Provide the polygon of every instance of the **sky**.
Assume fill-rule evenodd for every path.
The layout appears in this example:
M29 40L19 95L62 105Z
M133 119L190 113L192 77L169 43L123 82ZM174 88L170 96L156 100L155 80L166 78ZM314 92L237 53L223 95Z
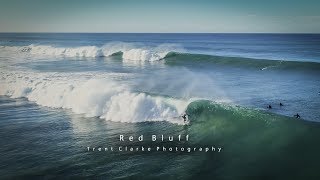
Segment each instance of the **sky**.
M128 32L143 33L147 32L152 33L320 33L320 0L0 0L0 32L108 32L123 33Z

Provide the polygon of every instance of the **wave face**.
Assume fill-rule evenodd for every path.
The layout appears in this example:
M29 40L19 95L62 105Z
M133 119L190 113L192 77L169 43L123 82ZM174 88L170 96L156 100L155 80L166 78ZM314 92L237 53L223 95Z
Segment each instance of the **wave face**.
M320 148L314 137L320 136L318 123L314 123L303 121L288 117L242 107L223 105L208 101L201 100L193 102L188 106L187 113L192 115L190 117L192 124L189 133L192 138L193 147L199 144L215 144L223 147L223 154L218 156L206 154L201 163L197 168L201 170L203 174L212 172L211 177L214 175L217 179L229 179L224 175L229 175L232 171L232 176L236 179L243 176L243 172L249 172L250 176L257 177L265 177L270 176L270 172L279 175L279 169L291 169L300 174L288 175L287 170L283 177L296 177L300 175L312 177L318 173L316 169L319 158L316 158ZM216 168L212 168L213 160L216 164L218 173L214 172ZM308 162L304 167L296 166L302 162Z
M73 57L84 58L107 57L121 52L124 60L145 61L157 61L163 59L169 52L180 49L183 49L178 46L173 44L164 44L154 47L144 47L140 45L133 44L127 43L115 43L106 44L100 47L96 46L90 46L68 47L57 47L50 45L36 45L32 44L27 46L0 46L0 51L9 53L14 54L38 56Z
M272 113L265 111L231 105L217 103L207 100L198 100L190 103L186 111L190 115L189 118L191 120L194 131L193 137L200 138L194 141L206 143L207 142L213 141L222 143L226 145L225 149L229 148L229 152L235 149L243 149L247 148L252 151L251 147L264 147L271 142L273 143L268 148L274 153L283 147L278 146L282 146L291 145L297 148L308 141L313 141L311 137L320 136L319 127L318 123L298 120L293 117L289 117ZM199 131L206 136L196 136ZM265 153L263 150L261 154ZM237 143L233 142L240 141Z
M2 87L0 91L0 95L5 95L14 98L18 98L23 97L40 105L55 108L60 108L69 109L78 114L83 114L87 117L97 117L111 121L128 122L161 121L167 121L180 124L182 123L179 119L175 118L183 112L187 105L186 101L175 99L148 95L144 93L139 93L131 92L129 87L120 84L114 81L100 78L93 78L87 79L83 78L79 78L79 75L75 75L47 73L7 73L1 72L1 81Z

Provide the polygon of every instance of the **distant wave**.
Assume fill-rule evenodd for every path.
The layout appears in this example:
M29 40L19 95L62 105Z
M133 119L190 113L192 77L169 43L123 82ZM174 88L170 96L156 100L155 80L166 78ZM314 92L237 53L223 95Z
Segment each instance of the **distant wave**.
M69 109L78 114L82 114L88 117L97 117L112 121L127 122L162 121L168 121L172 123L183 124L183 120L178 118L180 114L184 112L188 104L187 101L167 97L157 96L152 96L145 93L132 92L129 87L118 83L114 81L100 78L95 78L85 79L75 75L61 74L47 73L1 72L1 76L0 85L1 83L0 95L5 95L14 98L19 98L23 97L40 105L55 108L60 108Z
M88 58L116 56L120 56L125 61L155 61L164 60L167 65L180 65L185 66L189 65L194 66L200 66L221 65L233 67L244 67L253 68L264 71L264 70L283 69L297 69L320 70L320 63L316 62L282 60L255 59L242 57L218 56L212 55L187 53L187 51L182 47L176 44L164 44L153 47L147 47L131 43L114 42L112 43L108 43L101 47L95 46L64 47L57 47L50 45L36 45L32 44L27 46L0 46L0 52L6 53L10 56L19 55L26 55L40 57L45 56L65 57Z
M311 70L320 71L320 63L314 62L301 61L279 60L256 59L240 57L219 56L200 54L195 54L175 52L171 52L166 55L165 60L167 65L177 66L191 66L195 67L199 66L204 67L217 66L217 65L233 67L250 68L263 71L266 70L280 69L303 70Z
M57 47L50 45L36 45L32 44L27 46L0 46L0 51L4 51L8 53L15 53L32 55L37 56L49 56L72 57L87 58L102 57L106 57L111 56L115 54L122 53L122 57L124 60L147 61L155 61L163 59L169 52L183 49L177 45L173 44L164 44L154 47L144 47L138 46L134 44L128 43L122 43L109 43L101 47L93 46L66 47Z

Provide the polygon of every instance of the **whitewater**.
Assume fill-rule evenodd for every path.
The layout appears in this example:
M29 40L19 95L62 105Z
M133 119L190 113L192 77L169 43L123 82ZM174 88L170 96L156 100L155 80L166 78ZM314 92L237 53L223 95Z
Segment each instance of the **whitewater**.
M126 122L162 121L169 121L174 123L183 124L183 122L174 120L174 117L179 117L184 111L188 104L188 100L183 100L158 96L152 96L145 93L134 92L126 85L118 83L110 78L118 78L126 75L112 74L92 74L78 73L74 74L66 73L48 73L20 72L1 72L1 82L2 87L0 91L0 95L4 95L13 98L25 98L42 106L57 108L69 109L78 114L82 114L87 117L98 117L104 119L113 121Z
M165 121L180 124L184 123L177 118L186 110L188 100L183 100L158 96L153 96L143 93L133 92L128 85L121 84L111 79L112 76L124 76L121 74L109 73L97 74L79 73L81 74L61 73L48 73L26 72L13 70L8 72L4 70L1 74L1 81L2 87L0 91L0 95L4 95L13 98L25 98L40 105L55 108L60 108L69 109L78 114L83 114L87 117L97 117L108 120L123 122ZM151 49L141 48L136 48L133 44L127 43L110 43L100 47L92 46L66 47L54 47L50 45L7 46L0 47L1 53L14 56L17 61L11 61L12 64L19 62L20 58L32 57L31 61L41 58L55 57L62 58L68 57L83 58L107 57L115 54L121 52L123 60L142 61L157 61L163 59L170 51L174 49L172 45L161 45Z

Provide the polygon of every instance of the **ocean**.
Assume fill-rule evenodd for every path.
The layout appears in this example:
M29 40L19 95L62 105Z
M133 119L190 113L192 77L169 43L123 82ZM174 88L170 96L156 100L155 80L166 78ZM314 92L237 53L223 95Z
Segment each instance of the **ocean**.
M195 179L320 179L320 174L318 169L320 146L317 139L320 135L320 34L198 34L114 33L0 33L0 155L0 173L2 179L23 178L43 178L47 179L64 178L141 179ZM189 139L178 140L179 134L181 138L188 135ZM188 115L187 122L182 117L183 113ZM120 135L125 136L124 141L119 140ZM143 134L143 142L137 139ZM155 142L152 138L153 134L158 138ZM168 137L175 138L171 142ZM129 140L132 135L133 141Z

